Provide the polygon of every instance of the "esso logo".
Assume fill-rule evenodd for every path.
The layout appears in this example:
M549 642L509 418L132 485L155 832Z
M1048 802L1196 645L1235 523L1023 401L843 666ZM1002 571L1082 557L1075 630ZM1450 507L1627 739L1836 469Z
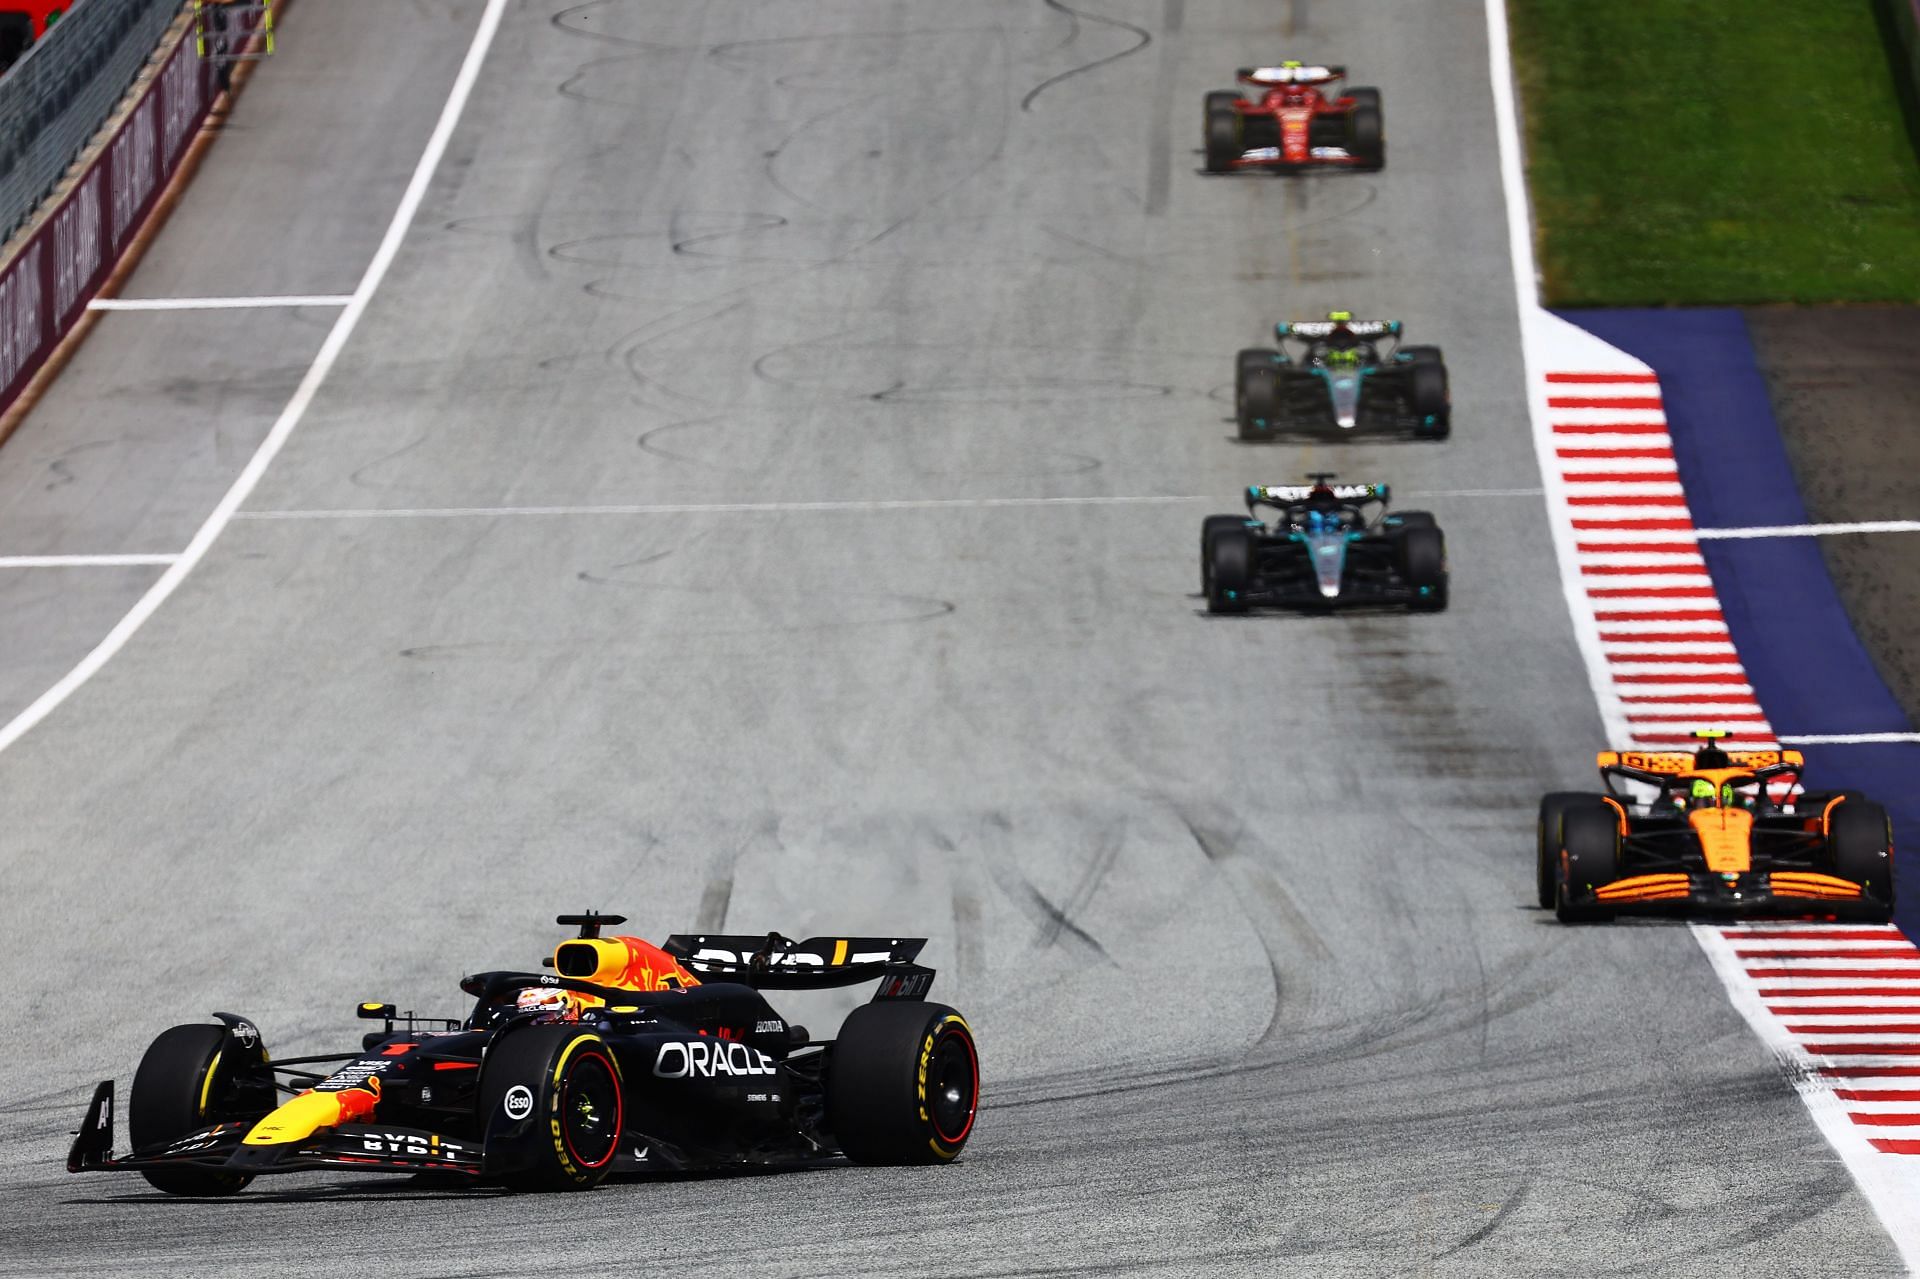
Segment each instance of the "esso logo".
M508 1118L516 1121L526 1118L533 1110L534 1100L530 1089L524 1085L514 1085L506 1092L503 1103L503 1109Z

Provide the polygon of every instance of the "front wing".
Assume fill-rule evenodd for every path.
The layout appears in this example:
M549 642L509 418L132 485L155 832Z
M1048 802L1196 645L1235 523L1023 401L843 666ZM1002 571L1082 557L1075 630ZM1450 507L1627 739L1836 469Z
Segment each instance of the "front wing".
M119 1157L114 1157L114 1084L105 1080L97 1086L85 1119L68 1154L68 1172L131 1171L191 1167L249 1176L320 1169L462 1174L478 1177L489 1171L481 1144L467 1139L453 1139L428 1131L397 1126L349 1124L317 1132L302 1141L272 1146L244 1145L250 1122L220 1123L186 1135L164 1145Z

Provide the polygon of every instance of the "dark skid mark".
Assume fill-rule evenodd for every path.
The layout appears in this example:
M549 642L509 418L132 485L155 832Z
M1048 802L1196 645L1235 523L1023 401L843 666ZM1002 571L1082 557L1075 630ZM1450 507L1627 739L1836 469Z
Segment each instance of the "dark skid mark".
M1127 57L1147 47L1152 41L1152 35L1145 29L1117 19L1069 7L1060 0L1042 0L1046 6L1066 15L1075 22L1081 19L1128 31L1138 37L1138 41L1128 48L1060 73L1042 82L1027 93L1021 100L1021 111L1030 111L1032 102L1045 90L1065 80Z
M77 478L69 464L78 454L113 447L122 441L102 440L80 444L67 449L47 464L47 471L55 477L43 487L49 491L74 483Z
M611 566L609 573L617 573L622 570L647 566L665 559L674 554L677 547L669 549ZM591 584L612 586L641 585L612 576L599 576L581 569L576 575L577 580Z
M1500 1205L1498 1209L1490 1219L1453 1246L1435 1255L1432 1260L1436 1262L1472 1248L1496 1232L1520 1205L1531 1187L1533 1178L1530 1173Z
M579 38L660 52L680 52L683 47L619 36L592 30L580 25L593 16L593 11L607 8L612 0L588 0L588 2L565 8L555 13L549 20L551 26L562 32Z
M1110 955L1093 935L1073 922L1062 908L1056 905L1023 876L1019 882L1029 904L1040 912L1044 919L1038 943L1044 947L1056 946L1064 933L1108 964L1114 963Z

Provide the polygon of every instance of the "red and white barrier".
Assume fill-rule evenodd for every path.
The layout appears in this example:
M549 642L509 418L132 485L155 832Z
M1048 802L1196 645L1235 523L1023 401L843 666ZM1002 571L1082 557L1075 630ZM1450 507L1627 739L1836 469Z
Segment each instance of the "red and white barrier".
M175 45L162 68L68 194L0 270L0 414L4 414L64 338L84 316L86 305L105 281L153 211L158 198L183 161L190 143L218 96L216 67L198 56L190 34Z

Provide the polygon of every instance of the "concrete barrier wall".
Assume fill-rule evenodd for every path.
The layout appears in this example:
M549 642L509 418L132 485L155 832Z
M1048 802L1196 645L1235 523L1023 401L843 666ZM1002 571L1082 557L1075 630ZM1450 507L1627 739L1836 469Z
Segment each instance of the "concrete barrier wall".
M218 94L216 67L198 56L190 31L175 47L136 104L65 196L0 268L0 414L4 414L65 335L83 316L85 308L131 243L177 169Z

